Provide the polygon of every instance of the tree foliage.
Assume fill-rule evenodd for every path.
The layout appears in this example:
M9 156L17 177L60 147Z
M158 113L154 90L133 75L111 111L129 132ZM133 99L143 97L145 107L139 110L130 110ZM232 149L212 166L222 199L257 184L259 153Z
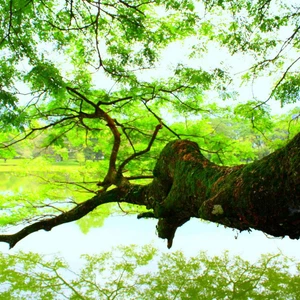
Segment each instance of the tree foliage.
M77 0L65 1L30 1L11 0L0 2L1 23L0 36L0 102L0 127L2 132L8 132L6 141L1 138L1 157L7 157L2 152L10 151L19 144L29 140L33 143L43 135L42 146L50 148L62 157L67 157L65 145L88 148L91 140L97 141L100 147L93 146L95 151L104 151L106 158L105 165L73 177L63 173L64 179L44 176L53 189L54 184L79 187L93 196L73 198L69 201L58 196L43 199L24 204L9 222L16 225L25 220L31 222L21 237L41 228L48 230L59 224L79 219L103 203L128 201L132 204L144 205L152 210L153 200L139 200L124 195L136 190L137 180L155 179L152 170L164 145L171 140L185 138L197 142L201 151L214 163L230 165L253 161L256 157L251 149L263 135L265 145L273 127L270 118L269 100L278 100L282 105L299 101L299 75L296 67L299 60L299 5L290 1L260 0L212 1L162 1L158 0L104 1ZM229 131L230 119L249 124L248 130L256 132L259 137L256 141L243 141L242 135L225 138L224 130ZM238 88L242 83L246 87L255 89L259 81L268 76L266 87L268 96L244 94ZM296 109L284 135L289 138L298 133L299 110ZM291 199L290 207L283 208L286 212L290 209L297 214L292 226L298 226L298 199ZM10 207L4 198L2 209L5 216L11 216L17 207ZM213 48L219 50L217 59L211 64L206 63ZM180 51L180 57L166 65L166 56ZM163 189L163 195L150 195L162 203L168 192ZM187 221L186 215L170 227L177 227ZM235 58L243 62L243 69L232 64ZM299 158L296 144L292 153L297 163ZM9 235L3 235L2 240L14 245ZM233 107L232 99L239 99L243 102ZM151 215L159 219L166 217L157 212ZM38 220L42 226L33 226L32 222ZM82 153L76 158L80 161L84 160ZM222 106L216 99L225 100ZM298 232L289 236L298 237ZM220 119L221 126L215 126ZM234 225L240 229L245 227Z
M232 257L226 252L220 256L210 256L202 251L196 256L188 258L180 251L167 254L159 253L155 248L148 246L138 249L134 246L124 246L96 255L82 255L79 268L71 268L65 260L59 257L52 258L34 253L1 254L0 261L1 272L0 276L1 294L2 298L11 299L59 299L63 296L69 299L217 299L288 299L297 299L299 295L299 263L280 254L274 255L262 255L258 261L251 263L238 256Z

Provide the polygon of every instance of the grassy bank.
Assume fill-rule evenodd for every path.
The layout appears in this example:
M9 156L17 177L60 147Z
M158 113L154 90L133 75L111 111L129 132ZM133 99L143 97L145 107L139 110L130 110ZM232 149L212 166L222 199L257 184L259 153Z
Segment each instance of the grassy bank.
M8 159L5 163L4 160L0 160L0 172L14 172L23 171L29 168L33 171L39 170L37 171L45 170L49 168L53 171L60 171L64 172L73 169L79 169L87 164L94 163L90 161L86 162L78 162L74 160L63 161L59 162L52 162L48 160L44 159L36 158L38 159Z

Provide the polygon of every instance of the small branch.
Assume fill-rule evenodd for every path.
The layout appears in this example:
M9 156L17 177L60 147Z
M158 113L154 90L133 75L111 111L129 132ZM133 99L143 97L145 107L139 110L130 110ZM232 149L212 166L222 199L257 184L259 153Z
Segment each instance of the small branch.
M107 124L110 129L111 133L113 134L114 140L113 146L111 152L109 165L109 169L105 178L103 182L97 185L102 186L105 190L113 184L116 184L115 180L116 168L116 162L118 153L120 146L121 141L120 137L121 135L117 128L115 120L110 117L110 115L100 108L99 105L94 103L85 96L79 92L75 89L67 86L67 90L81 98L84 101L94 107L95 111L93 114L88 114L82 113L82 117L91 118L97 118L104 120Z
M276 90L280 85L283 81L287 75L289 71L293 66L294 65L300 60L300 57L298 57L285 71L280 79L276 84L274 88L272 90L269 96L266 100L255 106L252 110L254 110L259 107L267 103L272 97L276 91Z
M294 65L300 60L300 57L298 57L285 71L283 75L279 81L277 83L271 93L268 99L269 100L273 95L278 87L282 82L285 78L289 71L293 66Z
M81 188L87 192L92 193L96 193L95 191L90 189L83 185L84 184L95 184L98 182L94 181L89 182L81 181L83 182L67 181L60 181L54 180L52 181L45 178L41 176L39 176L35 174L29 174L29 175L40 179L47 183L52 184L63 185L73 185L78 187Z
M134 97L130 96L126 96L128 97L125 97L114 100L108 102L98 101L97 106L102 105L112 105L117 103L120 102L128 100L130 100Z
M59 124L63 123L64 121L71 120L77 118L77 116L67 116L69 117L62 118L62 119L44 126L43 127L33 128L26 134L21 138L16 140L12 140L7 144L3 146L0 146L0 150L2 148L7 148L22 141L26 139L30 136L36 131L40 131L45 130L49 128L54 127Z
M120 210L126 215L128 215L128 212L127 212L121 207L120 202L117 202L117 204Z
M147 147L147 148L141 151L137 152L133 154L123 161L123 163L119 166L118 170L118 174L121 175L124 168L129 162L137 157L146 153L149 152L153 144L160 129L162 129L162 124L158 124L155 129Z
M179 139L181 139L179 135L175 132L161 120L163 119L161 118L155 113L150 109L146 103L146 101L143 101L143 103L147 109L159 122L173 134Z
M76 95L87 103L91 105L92 107L96 109L98 108L97 104L96 104L89 100L89 99L79 92L74 88L69 87L67 86L66 88L69 93L72 94L72 93Z
M129 135L127 134L126 129L124 125L118 122L116 121L118 120L115 120L116 124L121 127L123 132L131 146L134 152L136 152L135 149L134 145L133 144Z
M127 189L123 188L116 188L106 192L103 191L97 195L90 199L84 202L79 204L72 209L57 216L39 221L35 223L29 225L25 227L19 231L13 234L4 234L0 235L0 242L5 242L9 244L10 249L14 247L21 240L32 233L42 230L49 231L53 228L59 225L71 222L78 220L83 217L96 208L100 205L108 203L119 202L125 202L133 204L144 205L145 203L145 194L143 189L148 187L133 186Z
M12 27L13 12L12 10L13 2L14 1L10 0L9 5L9 18L8 31L6 35L4 36L0 42L0 46L6 39L10 39L11 30L13 26Z
M138 10L138 6L134 5L131 5L124 1L120 0L119 1L120 3L129 8L132 9L136 10L136 11L144 16L146 15L139 9Z
M288 125L288 129L286 130L288 130L288 134L287 138L289 141L290 137L290 133L291 123L296 120L300 118L300 113L297 115L291 117L293 118L289 121Z
M100 67L103 67L103 62L99 46L99 21L101 9L100 8L100 1L98 1L99 7L97 8L97 12L95 22L95 31L94 29L95 35L95 44L98 57L99 61L99 64L97 68L95 69L100 69Z
M141 175L139 176L135 176L125 177L126 179L130 181L130 180L134 180L147 179L152 179L155 177L152 175Z

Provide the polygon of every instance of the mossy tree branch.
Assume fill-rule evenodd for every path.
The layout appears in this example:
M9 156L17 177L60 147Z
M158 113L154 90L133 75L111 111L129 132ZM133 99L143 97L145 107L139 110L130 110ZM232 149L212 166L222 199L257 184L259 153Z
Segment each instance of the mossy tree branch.
M249 164L232 167L222 167L211 162L202 155L197 144L186 140L178 140L168 143L162 151L153 171L154 179L149 185L139 185L127 184L108 191L102 190L99 194L54 218L46 219L30 225L14 234L0 235L0 241L8 243L11 249L18 242L30 234L42 229L50 231L53 227L80 219L100 205L113 202L125 202L140 205L145 205L149 212L138 216L138 218L149 217L158 219L157 229L159 237L167 239L169 249L172 245L176 229L188 221L191 217L200 218L240 230L247 230L256 229L277 237L288 236L293 239L299 239L300 235L300 133L284 147L258 161Z

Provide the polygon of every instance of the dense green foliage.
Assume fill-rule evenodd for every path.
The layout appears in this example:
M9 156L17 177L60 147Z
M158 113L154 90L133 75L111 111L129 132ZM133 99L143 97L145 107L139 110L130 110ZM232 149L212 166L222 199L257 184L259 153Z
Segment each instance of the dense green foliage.
M133 149L140 150L147 142L147 137L161 119L167 123L172 116L211 118L219 114L232 117L232 113L253 122L253 126L265 131L268 124L265 120L268 115L268 107L266 101L270 98L278 99L283 104L297 101L299 97L296 62L299 48L299 7L290 1L243 0L235 1L150 1L146 3L139 1L108 1L104 3L97 1L52 1L42 2L13 0L0 3L2 22L0 35L1 59L1 128L7 130L14 127L30 137L45 129L49 129L47 144L61 145L63 136L69 134L69 141L81 139L82 144L85 136L101 138L102 147L110 150L111 141L105 120L94 113L96 104L118 121L120 130L124 132L124 142L131 141ZM222 99L237 98L237 85L243 81L262 80L266 76L270 76L269 97L240 94L244 103L233 110L228 107L224 110L213 105L217 97ZM180 58L168 62L170 67L167 71L161 57L168 46L173 51L181 51L179 40L184 44ZM203 63L212 48L223 49L217 61L210 64ZM204 139L214 144L207 146L208 150L217 143L199 127L197 131L198 140ZM234 76L237 66L232 64L235 57L246 62L239 70L241 76ZM178 136L191 134L183 129L171 132ZM129 153L123 148L120 159ZM164 130L160 137L168 135L168 130ZM216 150L224 149L225 145L221 144ZM86 98L79 97L76 91Z
M203 152L212 162L229 165L251 162L282 146L299 131L300 110L296 107L290 113L272 120L270 103L295 104L299 99L300 76L298 70L300 37L299 4L295 1L256 0L150 1L134 0L124 1L56 0L42 1L0 0L0 158L21 157L34 160L22 166L23 176L33 175L34 180L48 185L42 190L0 195L1 225L19 224L23 222L40 220L42 215L55 216L74 207L97 193L122 184L116 180L124 175L128 181L149 179L158 154L167 141L176 138L188 138L197 142ZM49 160L76 161L82 165L73 173L54 170ZM98 164L90 161L97 154L100 158Z
M300 266L298 262L280 255L264 255L254 264L238 256L232 257L226 252L221 256L209 256L204 251L193 257L187 258L180 251L170 254L162 254L150 246L145 246L141 249L131 246L115 248L112 252L106 252L96 255L83 255L80 261L80 268L70 268L67 262L58 257L41 256L34 253L25 254L21 252L11 255L0 254L0 267L2 271L0 275L0 295L2 299L60 299L64 297L70 299L263 299L298 299L299 295Z

